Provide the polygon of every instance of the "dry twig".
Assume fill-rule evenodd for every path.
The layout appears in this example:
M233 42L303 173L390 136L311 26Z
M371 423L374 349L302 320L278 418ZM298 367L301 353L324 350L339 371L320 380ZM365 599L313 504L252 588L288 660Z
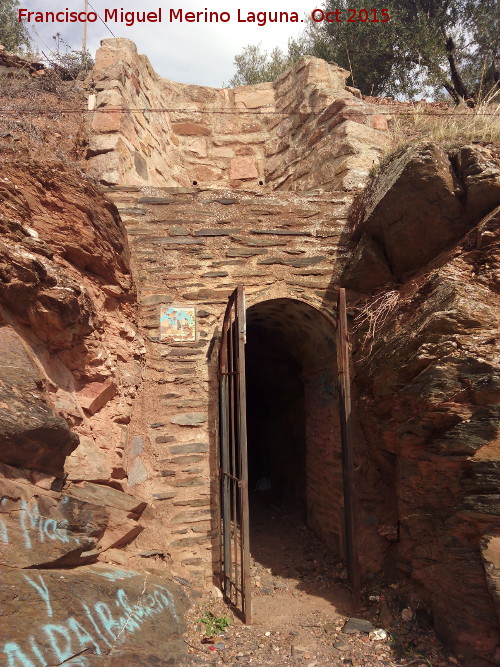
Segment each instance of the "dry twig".
M366 329L361 345L362 350L370 344L362 359L367 357L371 354L375 340L375 337L395 308L399 300L400 294L398 290L390 290L377 295L373 300L367 301L354 320L353 332L357 333Z

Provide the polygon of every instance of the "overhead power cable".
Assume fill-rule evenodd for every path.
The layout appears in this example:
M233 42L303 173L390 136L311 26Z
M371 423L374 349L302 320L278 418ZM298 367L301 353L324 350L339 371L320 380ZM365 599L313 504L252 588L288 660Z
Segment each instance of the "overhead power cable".
M0 108L0 114L14 114L47 115L57 113L135 113L139 114L146 113L182 113L195 115L200 114L247 115L271 115L290 116L296 114L313 114L322 115L329 107L319 110L311 109L307 110L280 111L272 110L266 111L263 107L258 110L226 109L195 109L173 108L148 108L100 108L91 110L85 109L46 109L20 108L16 109ZM479 118L487 116L495 116L500 118L500 112L482 112L478 113L470 112L424 111L401 110L397 111L389 111L375 110L370 112L359 110L348 111L344 109L340 113L344 116L351 116L355 117L380 115L395 116L430 116L439 117L462 116L472 118Z
M96 14L101 22L107 29L114 38L117 38L109 27L107 23L103 20L99 13L98 13L90 2L89 0L88 3L90 7Z

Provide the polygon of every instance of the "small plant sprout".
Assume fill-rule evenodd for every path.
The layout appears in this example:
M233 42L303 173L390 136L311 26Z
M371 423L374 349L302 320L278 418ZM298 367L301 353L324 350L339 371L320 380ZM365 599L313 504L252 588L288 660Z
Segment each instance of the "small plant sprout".
M195 620L195 623L202 623L205 627L205 636L215 636L221 634L232 622L231 618L223 616L217 616L209 611L205 611L204 615L200 618Z

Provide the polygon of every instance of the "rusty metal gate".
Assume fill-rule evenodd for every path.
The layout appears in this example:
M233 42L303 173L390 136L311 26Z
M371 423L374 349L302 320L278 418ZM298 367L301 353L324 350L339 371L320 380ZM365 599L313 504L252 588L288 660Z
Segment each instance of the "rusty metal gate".
M219 355L219 394L220 490L221 520L221 586L225 599L241 616L244 622L248 624L252 621L250 582L249 515L245 360L246 312L244 287L240 286L230 296L224 317ZM358 562L356 526L356 500L353 476L354 466L351 432L351 396L349 366L349 348L347 324L345 289L340 287L337 306L337 362L344 491L344 551L354 605L359 604L360 580Z
M251 623L248 476L247 439L246 424L245 347L246 327L245 294L244 287L240 286L230 296L223 323L219 356L220 462L221 534L221 552L222 556L221 587L226 601L242 616L244 623Z
M340 288L338 293L337 312L337 363L342 455L343 468L344 512L344 551L353 603L356 607L360 603L360 575L359 570L356 525L356 496L354 480L354 462L351 431L352 423L351 396L349 341L347 324L346 303L346 294L344 288Z

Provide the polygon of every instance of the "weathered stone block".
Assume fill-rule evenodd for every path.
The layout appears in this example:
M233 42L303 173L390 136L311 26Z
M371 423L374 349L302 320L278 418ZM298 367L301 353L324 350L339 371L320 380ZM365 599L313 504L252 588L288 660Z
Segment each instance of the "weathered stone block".
M246 180L258 178L258 172L256 162L254 156L242 156L231 159L229 177L232 180Z
M129 486L134 486L138 484L144 483L148 478L148 473L147 469L142 461L138 456L133 461L130 468L128 472L128 482Z
M210 128L205 125L201 125L196 123L188 122L181 123L172 123L172 128L175 133L182 136L207 136L211 134Z
M247 248L231 248L227 250L226 255L228 257L251 257L266 254L267 250L266 249L258 250L254 250Z
M251 229L250 233L254 234L267 235L290 236L305 236L309 237L314 235L310 230L304 229L299 230L295 229Z
M205 423L208 417L207 413L184 413L182 414L175 415L170 418L170 423L182 426L199 426Z
M180 487L187 487L202 486L206 483L202 479L198 478L183 478L174 480L174 485Z
M197 442L178 445L174 445L169 448L169 450L172 455L181 454L202 454L208 452L208 447L207 443Z
M236 104L241 105L249 109L253 109L261 107L267 107L273 105L275 96L272 84L258 84L255 86L248 86L236 88L234 92L234 96Z
M155 438L155 442L159 444L170 443L175 441L177 439L173 436L159 436Z
M177 492L176 491L172 491L170 492L154 493L152 497L156 500L166 500L174 498L177 494Z
M102 506L119 509L128 514L134 515L138 515L143 511L147 504L143 501L123 492L111 487L87 482L79 484L70 484L67 490L68 494L79 499Z
M207 228L199 229L194 232L194 236L228 236L237 232L237 229L232 229L223 227L225 228L211 228L213 229Z
M384 131L388 131L388 124L386 116L378 114L370 116L370 124L373 129Z
M104 133L119 132L122 125L122 111L107 111L104 109L99 109L94 112L92 120L92 130L97 133L101 132Z
M140 436L136 436L132 438L130 446L130 456L133 457L140 455L143 451L144 445L144 439Z
M297 268L312 266L320 263L328 259L324 256L316 256L312 257L308 257L293 259L295 258L274 257L263 259L258 261L257 264L262 265L277 265L281 264L287 266L291 266Z
M78 446L70 456L66 460L64 464L64 470L67 475L69 480L108 481L111 477L112 471L112 467L110 459L107 453L99 447L93 438L86 436L80 436L80 442Z

